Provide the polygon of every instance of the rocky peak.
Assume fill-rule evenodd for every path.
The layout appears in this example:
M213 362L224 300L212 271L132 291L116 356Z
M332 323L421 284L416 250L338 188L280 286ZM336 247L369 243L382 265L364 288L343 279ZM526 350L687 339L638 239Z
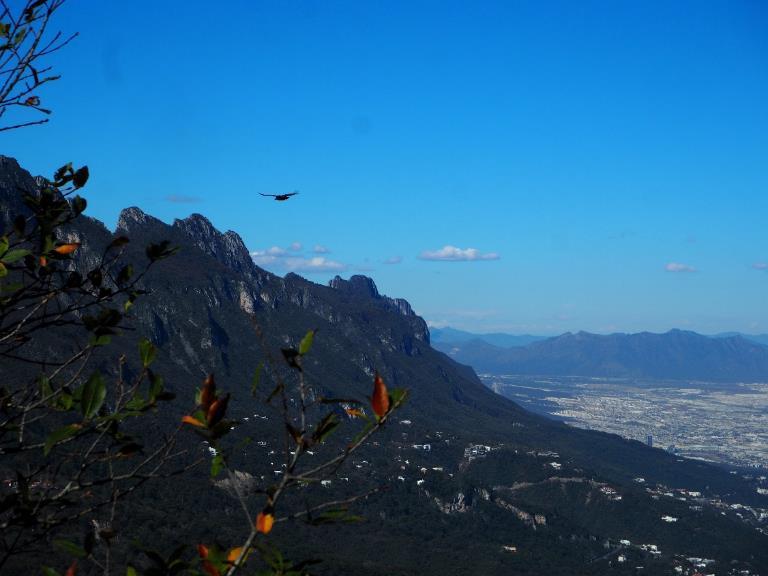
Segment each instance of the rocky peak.
M374 282L371 278L361 275L353 275L347 281L336 275L329 283L330 287L348 295L376 299L381 297Z
M116 231L131 233L135 233L139 229L148 225L159 224L163 225L161 221L145 213L139 208L134 206L122 210L119 216L117 224Z
M195 213L182 220L175 220L173 226L190 238L199 249L215 258L230 269L254 279L259 276L258 272L242 239L236 232L230 230L223 234L217 230L207 218L202 215Z
M328 284L331 288L339 291L346 296L363 300L374 300L380 305L407 318L412 330L413 337L428 344L430 340L429 331L426 322L414 312L411 306L405 299L381 296L374 282L371 278L361 275L353 275L347 281L336 275Z
M182 231L198 243L202 243L209 242L216 239L221 235L206 217L198 213L194 213L184 219L176 219L173 224L174 227Z

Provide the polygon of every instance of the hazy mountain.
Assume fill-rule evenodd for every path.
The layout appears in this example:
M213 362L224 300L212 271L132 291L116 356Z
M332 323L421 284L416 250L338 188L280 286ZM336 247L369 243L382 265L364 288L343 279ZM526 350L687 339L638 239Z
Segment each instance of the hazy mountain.
M135 305L136 332L127 332L103 351L112 360L123 350L134 350L138 335L147 335L161 347L156 368L178 396L168 422L175 426L179 414L187 412L204 373L214 371L222 388L232 392L231 410L245 420L236 434L258 440L230 456L233 466L270 478L274 468L270 460L280 461L282 427L273 421L245 416L277 414L250 390L252 372L267 355L279 357L279 347L296 343L310 327L319 330L304 369L311 384L324 395L364 398L370 393L373 372L378 370L390 385L409 388L411 399L380 436L339 473L349 480L304 493L298 500L342 496L369 486L387 486L387 490L359 507L367 522L320 531L295 521L278 525L269 538L297 557L320 557L326 561L312 571L319 574L402 575L525 574L635 574L634 566L645 566L643 574L668 574L685 557L715 558L717 568L768 571L768 545L748 507L738 514L719 501L767 509L768 497L756 493L756 483L702 462L688 461L616 436L576 429L532 414L483 386L472 370L431 347L427 325L404 300L381 296L370 278L355 276L321 286L291 273L282 279L255 266L237 233L217 231L205 217L196 214L168 225L134 207L122 211L114 233L95 220L82 218L69 234L84 244L77 257L83 265L118 233L132 237L128 258L142 261L144 243L167 238L182 248L178 254L153 268L145 281L150 294ZM244 529L236 503L210 482L206 469L145 487L120 526L125 536L116 545L127 545L134 538L169 550L179 543L234 542ZM0 207L16 209L17 188L34 189L34 181L11 160L0 158ZM523 350L544 352L560 340L576 342L593 338L579 333L532 344ZM662 495L675 488L702 492L694 502ZM190 432L181 439L193 453L208 454L198 438ZM689 333L672 333L664 337L680 339L680 350L688 350ZM342 447L353 434L347 421L336 439ZM640 549L639 543L653 543L663 552L657 555ZM724 339L721 346L742 349L741 339ZM631 560L624 565L614 562L619 550ZM665 514L678 519L673 525L659 519ZM262 343L253 328L256 322L265 336ZM619 543L621 538L634 542L629 548ZM264 505L257 493L251 505Z
M727 338L731 337L740 336L745 339L761 344L768 346L768 334L747 334L736 332L724 332L713 335L713 337L720 338Z
M768 347L739 336L716 338L680 330L672 330L663 334L648 333L599 335L585 332L568 333L518 348L503 349L478 340L452 345L446 352L459 362L465 363L482 372L516 374L533 374L567 376L589 376L716 381L768 381Z
M462 343L477 339L482 340L494 346L505 348L511 347L522 346L538 341L546 339L546 336L536 336L527 334L517 335L502 333L489 333L477 334L448 327L443 328L430 328L431 340L434 347L443 350L448 345L456 343Z

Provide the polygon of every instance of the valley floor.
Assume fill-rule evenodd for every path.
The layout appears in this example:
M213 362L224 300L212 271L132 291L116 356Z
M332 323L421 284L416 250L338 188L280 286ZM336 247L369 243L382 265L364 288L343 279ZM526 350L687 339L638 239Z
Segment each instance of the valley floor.
M717 384L698 382L666 382L638 381L598 378L574 378L483 374L481 378L488 387L533 411L551 416L578 427L618 434L626 438L647 442L650 436L654 446L671 451L681 456L739 467L768 468L768 383Z

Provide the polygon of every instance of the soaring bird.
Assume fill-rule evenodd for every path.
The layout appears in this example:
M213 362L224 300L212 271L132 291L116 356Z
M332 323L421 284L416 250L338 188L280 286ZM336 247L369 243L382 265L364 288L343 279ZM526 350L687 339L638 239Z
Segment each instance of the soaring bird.
M258 193L261 195L267 197L272 197L277 201L284 201L288 200L291 196L298 194L298 191L293 191L295 192L284 194L268 194Z

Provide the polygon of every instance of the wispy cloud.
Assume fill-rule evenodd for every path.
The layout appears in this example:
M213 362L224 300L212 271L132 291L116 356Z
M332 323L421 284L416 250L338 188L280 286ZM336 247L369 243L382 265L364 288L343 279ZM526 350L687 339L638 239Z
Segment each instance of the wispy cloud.
M298 253L302 248L300 243L296 242L285 248L276 246L263 250L254 251L250 253L252 259L257 265L275 272L294 272L307 273L340 272L349 268L346 264L320 256L305 256Z
M447 245L440 249L432 251L423 251L418 257L423 260L440 261L472 261L497 260L501 257L496 252L482 253L478 250L474 248L461 249L450 245Z
M393 256L388 258L383 261L384 264L392 265L399 264L403 261L401 256Z
M184 195L178 194L170 194L165 196L165 200L172 203L188 204L201 202L202 198L195 196Z
M664 268L666 271L676 273L690 273L698 271L694 266L676 262L671 262L666 264Z
M327 272L331 271L336 272L344 271L347 267L345 264L319 256L307 258L289 258L285 259L286 270L300 272Z
M325 254L330 253L330 250L326 247L322 245L316 244L313 249L314 254Z
M757 270L768 270L768 263L763 262L753 263L752 268L753 268Z

